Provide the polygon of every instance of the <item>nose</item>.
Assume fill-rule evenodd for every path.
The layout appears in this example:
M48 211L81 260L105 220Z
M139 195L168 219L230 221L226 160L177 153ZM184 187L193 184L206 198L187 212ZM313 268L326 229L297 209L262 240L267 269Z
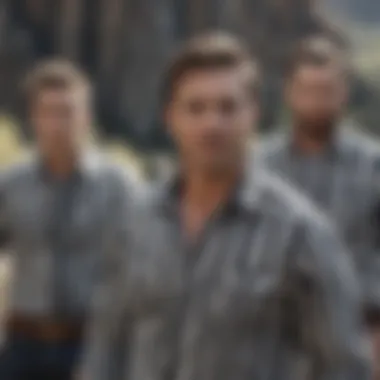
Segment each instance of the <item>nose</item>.
M220 112L218 112L215 110L211 110L205 115L204 122L204 127L209 130L215 131L223 129L223 118Z

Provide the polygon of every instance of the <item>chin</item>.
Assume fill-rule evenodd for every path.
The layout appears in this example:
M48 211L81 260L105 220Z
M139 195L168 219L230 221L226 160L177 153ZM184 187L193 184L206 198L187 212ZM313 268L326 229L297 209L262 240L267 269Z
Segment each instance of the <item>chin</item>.
M236 166L231 163L224 160L211 160L213 161L208 161L203 163L202 168L203 166L203 170L208 176L217 177L223 176L225 173L229 172L229 168Z
M330 131L333 127L333 122L332 124L331 119L327 119L318 118L320 119L315 118L305 123L305 126L309 132L309 133L318 135L321 134L325 134L325 133Z

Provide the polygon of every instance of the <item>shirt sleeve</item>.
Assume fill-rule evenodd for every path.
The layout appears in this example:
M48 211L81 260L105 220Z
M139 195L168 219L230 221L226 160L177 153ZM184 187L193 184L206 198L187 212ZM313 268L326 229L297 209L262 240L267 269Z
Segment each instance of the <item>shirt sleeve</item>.
M127 309L127 303L125 295L127 292L128 264L132 249L130 223L133 218L133 208L131 202L135 202L126 184L119 181L115 186L110 202L104 246L104 250L100 268L98 280L94 293L93 309L90 316L83 358L79 371L79 379L84 380L100 380L119 379L127 364L130 330L132 323L130 313Z
M338 380L370 379L371 373L371 356L369 340L363 324L363 308L360 287L351 257L327 220L318 215L314 218L310 217L303 221L299 228L298 243L298 248L294 250L294 259L291 270L300 290L299 300L301 321L299 328L300 337L304 348L310 355L312 366L313 378L320 380Z
M123 279L122 270L111 278L101 284L96 291L92 313L89 324L82 363L79 369L79 379L84 380L98 380L119 379L125 365L126 356L125 349L128 338L128 320L125 305L123 298Z
M373 185L372 194L374 195L372 199L372 208L366 228L365 233L365 240L364 250L358 259L359 263L358 262L364 293L364 297L366 304L367 317L371 323L379 323L380 319L380 174L380 162L375 164L375 168L373 178L372 177Z

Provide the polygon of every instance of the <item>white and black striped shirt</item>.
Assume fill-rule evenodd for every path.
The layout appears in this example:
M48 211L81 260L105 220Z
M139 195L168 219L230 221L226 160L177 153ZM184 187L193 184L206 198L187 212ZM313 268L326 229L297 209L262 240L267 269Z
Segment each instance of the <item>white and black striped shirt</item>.
M341 128L335 138L323 153L308 156L296 150L291 141L291 137L285 134L279 134L263 142L256 158L270 169L295 185L323 209L335 224L342 237L353 255L362 278L366 300L371 307L380 308L380 159L380 147L377 142L359 133Z
M170 187L148 201L137 214L125 244L129 253L128 258L113 281L106 284L99 294L83 366L83 380L192 380L196 379L219 380L286 380L303 379L305 368L314 372L314 379L369 379L367 348L361 325L359 288L351 261L327 220L301 195L280 180L258 170L253 170L238 192L212 220L197 244L189 246L182 237L177 209L177 198ZM315 364L301 369L301 363ZM119 347L125 348L117 354Z
M2 231L3 243L8 240L14 263L14 272L11 293L10 308L12 312L47 317L56 316L60 317L83 318L90 309L93 287L104 268L102 268L103 256L108 254L106 245L112 232L121 222L123 204L132 203L135 184L126 177L124 171L117 166L108 162L103 156L94 152L87 152L78 164L78 169L70 179L62 181L53 179L35 157L31 160L11 167L0 175L0 231Z

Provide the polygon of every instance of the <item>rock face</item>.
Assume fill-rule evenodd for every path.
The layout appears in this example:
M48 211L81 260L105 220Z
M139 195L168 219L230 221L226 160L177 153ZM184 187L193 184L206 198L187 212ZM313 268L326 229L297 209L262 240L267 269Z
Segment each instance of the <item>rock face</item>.
M3 79L6 97L0 95L0 101L9 106L19 105L15 83L25 68L25 63L31 63L36 59L56 54L70 58L81 64L90 74L95 83L101 124L107 126L107 132L125 136L131 135L137 142L146 143L161 136L151 133L158 121L157 94L160 73L170 52L182 39L195 33L216 28L229 30L245 38L254 53L263 60L264 74L264 126L272 124L279 100L278 91L279 78L286 53L290 47L299 37L327 29L314 12L312 0L88 0L2 0L0 12L0 54L6 55L9 62L4 76L0 74L0 84Z

